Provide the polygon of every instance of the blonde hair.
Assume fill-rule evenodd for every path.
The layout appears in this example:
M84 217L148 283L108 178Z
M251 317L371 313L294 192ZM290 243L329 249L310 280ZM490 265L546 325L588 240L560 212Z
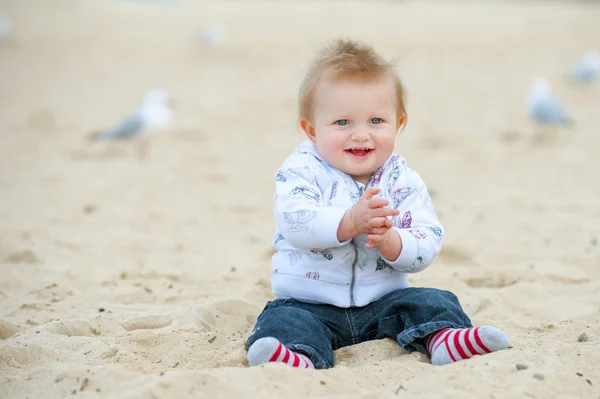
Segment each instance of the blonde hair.
M397 73L393 62L387 61L378 55L371 46L345 39L339 39L324 47L310 66L300 88L298 102L299 110L299 120L311 120L314 106L314 99L316 90L320 82L325 79L337 80L356 79L363 82L373 82L387 75L393 79L396 93L396 114L399 121L401 117L406 117L405 101L404 97L405 93L404 88Z

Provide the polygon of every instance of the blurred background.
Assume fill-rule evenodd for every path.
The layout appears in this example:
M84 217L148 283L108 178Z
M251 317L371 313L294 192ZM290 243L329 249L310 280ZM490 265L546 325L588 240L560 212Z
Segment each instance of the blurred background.
M153 349L153 359L137 359L146 374L160 368L152 360L168 356L187 369L245 365L242 344L265 301L271 298L269 287L274 173L286 156L304 139L296 123L296 95L308 61L325 42L342 36L370 43L385 58L395 58L408 95L408 126L398 138L396 149L426 181L447 234L443 252L433 266L413 277L413 284L440 287L456 292L476 322L492 321L521 339L543 324L583 319L598 331L599 285L600 187L598 153L600 149L600 84L595 77L594 56L589 56L584 79L576 74L583 57L600 49L600 6L599 2L435 1L384 1L0 0L0 315L7 347L18 333L39 351L50 341L63 369L86 364L86 357L62 358L65 346L55 335L86 331L90 344L130 335L121 323L125 319L161 315L146 328L169 327L169 334L191 328L226 339L197 346L192 355L171 345ZM167 93L172 113L145 137L89 141L92 132L126 136L146 124L142 103L147 93L155 88ZM20 368L5 369L8 376L22 376L46 363L42 360L15 360ZM106 374L123 383L138 372L126 367ZM16 379L2 387L14 396L29 390ZM551 91L532 97L534 80L543 77ZM68 392L66 385L40 383L36 386ZM73 321L66 331L53 324L57 318ZM113 364L114 359L98 356L97 365ZM205 354L228 353L225 361ZM122 341L121 353L134 350ZM100 307L115 313L98 315ZM88 324L101 333L90 335Z

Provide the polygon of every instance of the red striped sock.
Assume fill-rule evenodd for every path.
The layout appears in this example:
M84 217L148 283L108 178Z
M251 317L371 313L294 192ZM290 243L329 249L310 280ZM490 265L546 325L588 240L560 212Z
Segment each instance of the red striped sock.
M293 367L304 368L315 368L312 362L305 354L300 354L290 350L273 337L265 337L254 342L248 351L248 359L251 366L254 366L270 362L283 362Z
M442 365L470 358L477 355L481 355L507 348L509 345L509 337L501 330L491 326L481 326L481 327L462 329L452 329L448 328L429 335L427 339L427 348L430 354L432 364L437 365Z

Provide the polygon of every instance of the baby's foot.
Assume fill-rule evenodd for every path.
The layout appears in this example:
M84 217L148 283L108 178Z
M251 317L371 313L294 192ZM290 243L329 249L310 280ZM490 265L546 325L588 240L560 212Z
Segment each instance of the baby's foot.
M269 362L283 362L293 367L304 368L315 368L312 362L306 355L297 353L290 350L273 337L264 337L266 338L261 338L254 342L248 351L248 359L251 366L255 366Z
M481 355L504 349L509 346L509 337L501 330L491 326L481 326L481 327L462 329L445 329L429 335L427 342L427 348L430 354L432 364L437 365L442 365L470 358L476 355Z

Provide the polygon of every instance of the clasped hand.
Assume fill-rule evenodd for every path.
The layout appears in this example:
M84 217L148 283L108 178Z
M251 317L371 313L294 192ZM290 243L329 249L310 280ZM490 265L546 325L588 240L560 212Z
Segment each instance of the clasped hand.
M390 231L393 226L392 220L387 217L399 215L399 211L392 208L388 208L389 200L374 197L380 192L379 188L370 187L365 190L362 196L354 206L349 210L354 235L368 234L368 241L365 248L380 248L386 245L390 237Z

